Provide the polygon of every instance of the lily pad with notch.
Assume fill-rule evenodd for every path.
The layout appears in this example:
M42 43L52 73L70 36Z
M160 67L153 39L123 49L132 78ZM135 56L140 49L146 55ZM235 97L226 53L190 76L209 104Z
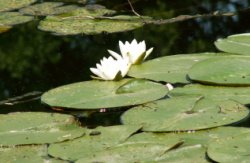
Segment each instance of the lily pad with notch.
M226 38L222 39L218 39L215 43L216 47L220 50L226 52L238 54L245 55L250 55L250 33L246 33L242 34L238 34L229 36Z
M133 125L135 126L125 125L117 125L119 126L102 127L98 127L94 129L88 129L86 135L80 138L70 141L54 144L50 145L48 150L50 155L54 157L60 158L66 160L74 161L81 158L86 156L89 154L95 154L99 151L101 151L106 150L106 149L117 145L123 142L136 132L141 129L141 126Z
M142 131L147 131L160 132L171 131L178 131L197 130L206 129L229 124L235 123L241 121L246 118L249 114L249 110L244 106L237 102L231 100L221 101L213 101L209 99L204 98L201 96L191 97L178 97L166 99L161 100L152 102L145 105L135 107L130 109L123 114L121 118L123 124L132 125L143 125Z
M76 83L71 84L63 86L50 90L42 95L41 100L45 103L53 107L59 107L77 109L89 109L112 108L126 106L136 105L141 104L159 99L163 97L167 94L168 90L164 85L157 83L145 80L137 79L125 79L118 81L101 81L95 80Z
M18 112L14 113L10 113L5 115L0 115L0 145L3 146L24 145L25 144L41 144L59 142L66 140L74 139L75 138L80 137L85 134L85 129L81 128L76 121L73 116L69 115L53 113L31 112Z
M189 69L188 74L189 78L194 81L200 82L201 83L217 85L238 86L243 86L250 85L250 57L248 56L232 56L228 57L216 57L205 60L194 65Z
M211 58L215 58L219 56L227 56L231 54L225 53L195 53L193 54L183 54L168 56L162 57L147 61L140 65L133 65L129 71L128 74L129 76L137 78L143 78L152 80L157 81L163 81L173 83L189 83L190 81L187 77L188 69L192 67L194 64L206 59Z

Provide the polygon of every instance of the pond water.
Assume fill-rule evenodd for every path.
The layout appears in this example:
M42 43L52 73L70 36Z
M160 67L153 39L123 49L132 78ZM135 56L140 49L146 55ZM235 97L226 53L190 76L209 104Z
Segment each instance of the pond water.
M225 37L232 34L250 32L250 23L249 25L250 13L245 9L249 6L250 0L225 0L219 1L207 0L197 1L193 0L175 1L158 0L154 1L146 0L133 1L133 7L140 15L144 15L159 19L165 19L175 17L179 15L187 15L211 13L216 11L223 12L234 12L239 11L237 15L232 17L225 16L193 19L179 22L161 25L149 25L130 31L110 34L106 33L95 35L82 35L64 36L54 35L48 32L42 31L37 28L38 24L44 17L37 16L33 21L15 26L8 31L0 34L0 100L22 95L26 93L36 91L43 92L61 85L82 81L91 80L89 68L94 66L104 56L108 56L107 48L118 51L118 41L130 41L135 38L140 41L145 40L148 47L154 47L154 51L149 58L154 58L169 55L202 52L215 52L217 51L213 43L216 39ZM41 105L40 100L31 100L33 101L12 105L1 105L1 113L17 111L52 111L47 106ZM88 1L89 4L100 4L117 11L123 14L133 14L127 1L103 1ZM86 123L107 125L119 123L119 116L121 112L106 113L104 120L98 118L98 114L93 115L92 119L83 119Z

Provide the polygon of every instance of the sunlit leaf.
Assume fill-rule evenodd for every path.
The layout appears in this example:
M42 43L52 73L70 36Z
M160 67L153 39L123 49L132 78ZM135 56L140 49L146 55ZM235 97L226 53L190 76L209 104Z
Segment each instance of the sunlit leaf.
M145 131L181 131L194 130L205 129L220 126L237 122L248 117L249 111L246 107L234 101L229 100L216 102L205 98L195 96L197 97L179 97L161 100L150 103L140 106L135 107L125 112L122 116L122 123L131 125L134 124L143 126L142 130Z
M220 50L226 52L239 54L246 55L250 55L250 33L246 33L242 34L232 35L224 39L218 39L215 43L216 47Z
M189 70L188 75L191 80L197 81L203 83L215 84L220 85L228 85L235 86L250 85L250 57L246 56L247 57L238 57L234 57L230 56L232 57L221 57L211 58L203 61L196 64Z
M5 29L9 27L14 25L23 23L28 22L34 19L33 18L32 16L25 16L17 12L2 12L0 15L0 27L4 29L5 27Z
M63 13L71 12L79 7L75 5L67 5L63 6L64 4L60 2L43 2L45 3L41 3L26 7L19 10L19 12L20 12L27 15L41 16L50 15L62 14Z
M167 94L168 90L165 86L160 84L145 80L129 79L124 79L120 81L97 81L97 80L75 83L59 87L51 90L42 95L41 101L51 106L79 109L93 109L108 108L126 106L135 105L140 104L159 99Z
M4 11L8 11L21 8L29 5L37 1L38 0L1 0L0 3L0 12ZM0 16L2 14L1 12Z
M187 77L188 69L193 65L196 63L206 59L215 57L220 56L225 56L229 54L221 53L197 53L195 54L186 54L167 56L154 59L143 63L144 64L136 65L132 66L128 73L128 75L133 77L140 78L144 78L153 80L158 81L164 81L172 83L188 83L190 82Z
M83 128L79 127L73 116L61 114L51 113L27 112L20 113L11 113L4 115L5 114L0 115L0 145L5 146L17 145L22 144L40 144L58 142L73 139L82 136L85 132Z

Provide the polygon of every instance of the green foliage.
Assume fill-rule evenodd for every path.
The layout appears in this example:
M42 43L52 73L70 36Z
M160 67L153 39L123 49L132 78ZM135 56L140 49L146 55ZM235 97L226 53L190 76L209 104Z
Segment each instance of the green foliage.
M71 12L75 10L80 7L74 5L65 5L61 2L45 2L43 3L37 4L20 9L19 12L23 13L24 14L38 16L54 15L66 13Z
M157 81L164 81L172 83L188 83L191 81L187 79L187 73L189 69L190 68L196 63L203 60L210 58L213 58L219 56L226 56L230 54L222 53L197 53L195 54L185 54L168 56L164 57L160 57L146 62L141 65L134 65L129 71L128 75L132 77L139 78L144 78Z
M36 112L38 113L26 112L21 113L12 113L5 115L0 115L0 145L3 146L19 145L28 144L41 144L57 142L73 139L81 136L85 133L84 129L79 127L73 116L53 113L42 113Z
M124 113L121 118L123 123L133 125L131 124L141 125L143 126L142 130L145 131L157 132L176 131L181 131L194 130L205 129L224 125L229 124L240 121L248 116L249 112L247 108L240 104L236 102L232 101L223 101L217 102L205 99L202 97L178 97L156 101L140 106L132 108Z
M38 0L1 0L0 3L0 12L7 11L8 11L21 8L29 5L37 1Z
M168 92L167 88L163 85L145 80L135 79L124 79L120 81L101 81L95 80L76 83L71 84L59 87L51 90L43 94L41 98L42 102L43 102L51 106L68 108L77 109L94 109L107 108L136 105L156 100L165 96Z

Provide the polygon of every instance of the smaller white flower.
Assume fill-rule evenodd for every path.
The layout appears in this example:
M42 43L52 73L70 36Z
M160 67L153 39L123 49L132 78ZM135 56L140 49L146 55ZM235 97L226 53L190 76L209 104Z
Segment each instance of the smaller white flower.
M150 48L150 49L146 51L146 46L145 41L140 42L138 43L135 38L130 44L127 40L125 43L121 43L123 42L119 41L119 47L123 58L128 58L130 64L139 64L149 56L149 55L153 50L153 48ZM107 51L113 56L116 55L120 55L115 52L110 50Z
M130 67L130 65L127 59L123 59L121 56L119 57L116 56L116 60L112 57L111 56L107 58L105 57L100 61L100 65L99 63L96 64L96 68L90 68L90 71L96 75L97 76L91 76L94 78L104 80L119 80L123 78L127 73Z
M172 85L169 83L167 83L166 86L168 89L170 91L174 89L173 85Z

